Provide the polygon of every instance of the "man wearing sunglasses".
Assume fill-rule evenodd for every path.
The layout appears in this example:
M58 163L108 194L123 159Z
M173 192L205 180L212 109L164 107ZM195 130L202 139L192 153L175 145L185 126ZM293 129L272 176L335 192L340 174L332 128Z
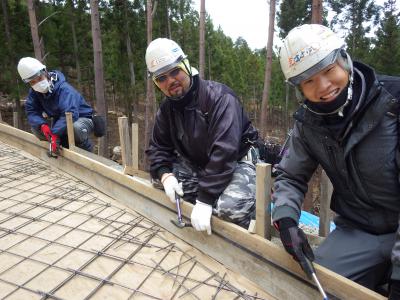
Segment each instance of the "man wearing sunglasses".
M49 153L53 156L59 155L59 146L68 147L65 112L72 112L75 141L77 146L88 151L92 151L93 146L89 136L93 130L92 109L86 102L82 95L75 90L71 85L67 83L63 74L58 71L47 71L45 66L37 59L30 57L24 57L19 62L17 67L19 74L24 82L29 84L31 88L25 106L26 114L33 133L41 140L47 140L50 144L50 148Z
M146 152L150 161L150 173L155 182L160 182L170 200L174 203L176 194L195 204L191 216L192 226L199 231L206 231L211 235L211 226L210 222L212 213L226 220L247 228L255 211L255 174L256 152L253 146L258 137L257 131L251 124L234 92L228 87L220 83L200 79L197 70L192 67L182 49L172 40L160 38L151 42L146 51L146 62L149 73L155 84L166 97L158 110L149 147Z

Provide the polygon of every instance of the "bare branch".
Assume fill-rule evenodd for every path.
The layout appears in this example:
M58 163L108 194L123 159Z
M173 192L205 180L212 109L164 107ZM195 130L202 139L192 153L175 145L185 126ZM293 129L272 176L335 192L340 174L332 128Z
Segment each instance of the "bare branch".
M54 15L60 13L60 11L57 11L51 14L41 21L38 25L39 28L40 26L40 25L46 21L48 19Z
M154 2L153 9L151 15L152 19L156 11L158 2L157 0L155 1Z

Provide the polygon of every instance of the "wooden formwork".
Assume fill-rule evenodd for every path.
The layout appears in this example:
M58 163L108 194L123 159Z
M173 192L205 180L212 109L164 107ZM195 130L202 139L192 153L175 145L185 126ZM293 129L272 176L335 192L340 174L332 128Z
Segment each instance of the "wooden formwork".
M320 295L313 283L306 279L298 265L283 249L257 234L251 234L247 231L233 224L225 222L213 216L212 221L213 234L211 236L188 229L177 229L169 220L176 217L175 208L173 204L169 202L163 192L152 187L149 181L139 177L126 175L123 171L115 169L106 161L96 156L74 148L62 150L62 155L57 159L52 159L46 156L46 143L37 141L32 135L9 126L0 124L0 140L6 143L27 151L50 165L68 173L132 209L151 220L162 228L172 233L204 253L212 257L231 270L242 275L260 287L267 293L278 299L321 299ZM383 297L359 285L320 266L316 265L316 271L321 283L329 295L342 299L384 299ZM186 218L190 216L192 205L184 202L182 206L183 214Z

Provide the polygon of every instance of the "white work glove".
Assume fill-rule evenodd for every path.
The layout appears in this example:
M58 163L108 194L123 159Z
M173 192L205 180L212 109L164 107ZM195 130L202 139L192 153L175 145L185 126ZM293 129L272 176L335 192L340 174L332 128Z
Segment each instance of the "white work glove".
M196 200L196 203L192 211L191 216L191 223L194 229L198 231L207 231L208 235L211 235L211 224L212 206L208 204Z
M182 197L184 194L183 192L181 183L178 183L178 182L175 176L171 173L164 173L162 176L161 181L162 183L166 194L172 203L176 203L175 197L175 193Z

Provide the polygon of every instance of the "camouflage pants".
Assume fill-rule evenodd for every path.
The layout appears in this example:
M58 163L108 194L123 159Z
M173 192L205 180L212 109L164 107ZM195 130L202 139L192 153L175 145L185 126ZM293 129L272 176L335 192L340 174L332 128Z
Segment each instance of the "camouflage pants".
M213 214L225 220L239 225L247 229L251 219L255 219L255 209L256 173L254 165L250 162L239 161L236 166L232 180L220 196L216 202L213 209ZM184 193L184 200L195 203L198 189L198 172L195 167L191 166L188 162L181 160L177 163L173 165L173 172L180 183L181 181Z

